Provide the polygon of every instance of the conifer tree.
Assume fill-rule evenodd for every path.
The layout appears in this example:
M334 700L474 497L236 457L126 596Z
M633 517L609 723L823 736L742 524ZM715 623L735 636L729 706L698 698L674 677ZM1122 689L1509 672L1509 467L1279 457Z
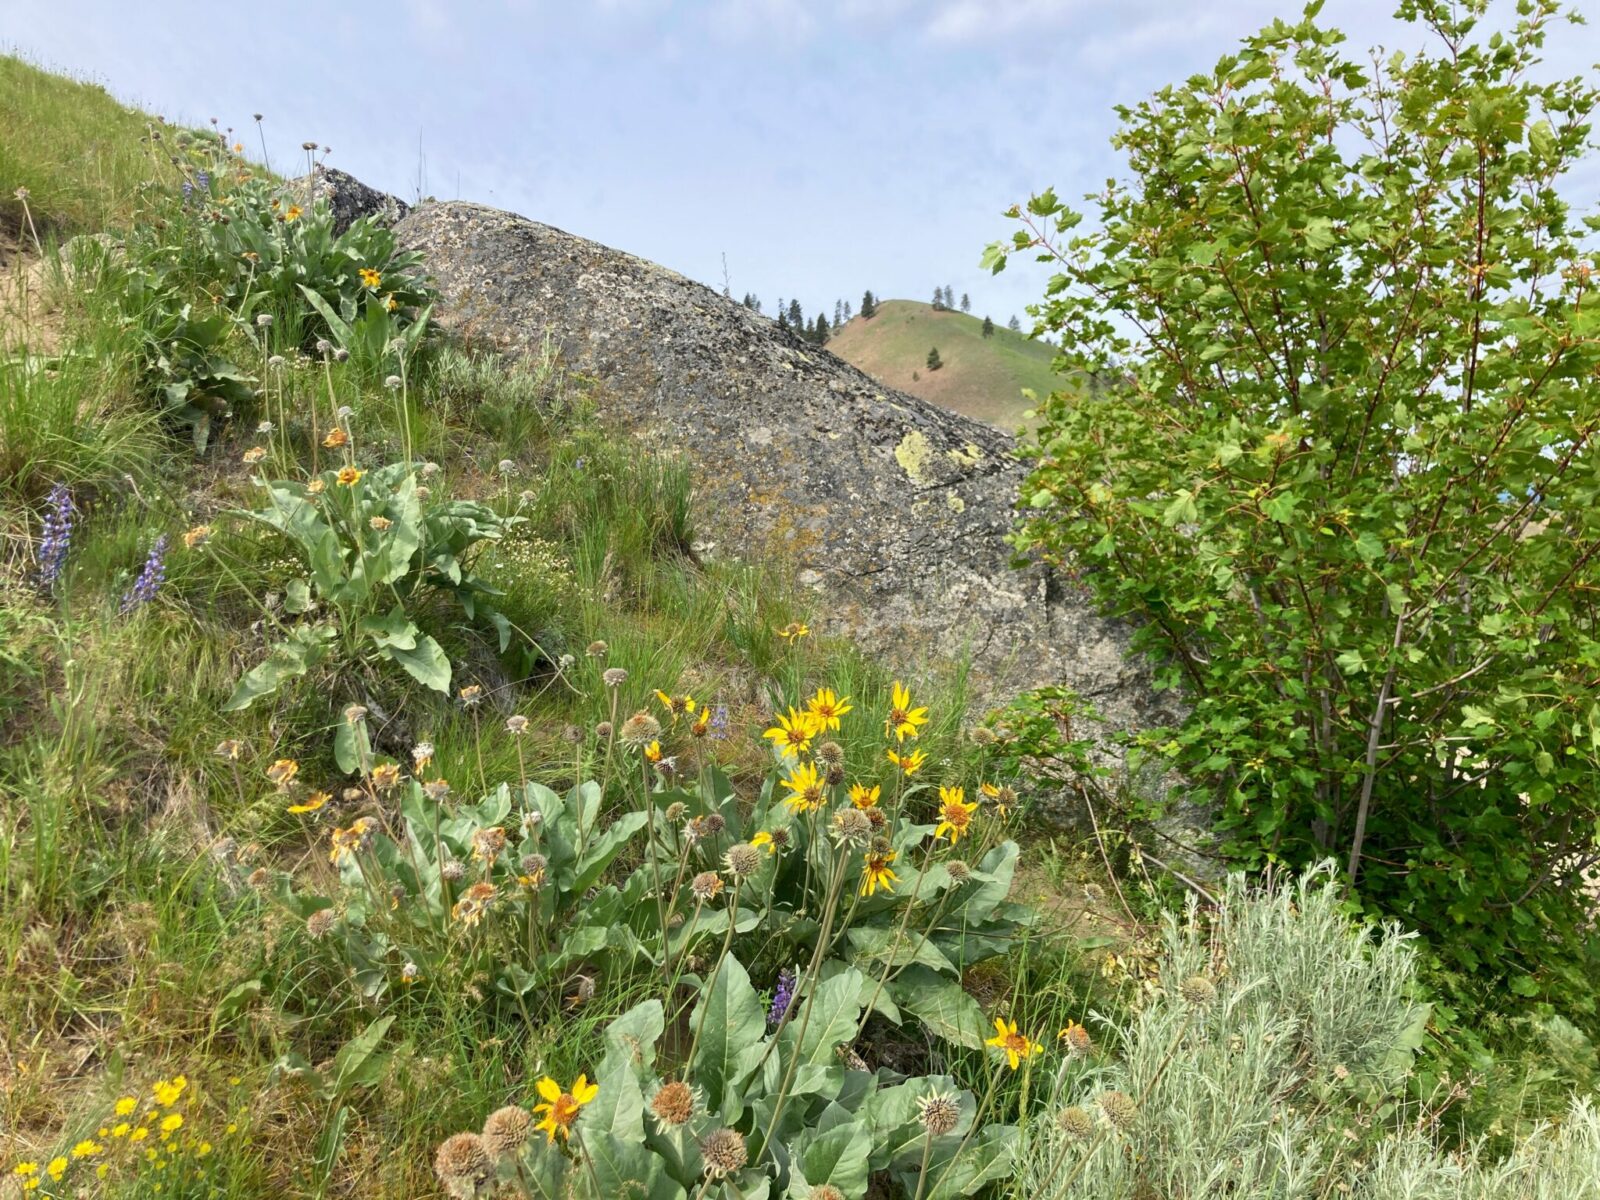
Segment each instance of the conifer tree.
M935 371L941 368L943 364L936 346L930 349L926 362L927 368L931 371Z
M850 301L844 301L843 312L844 318L846 322L852 319L852 307Z
M803 333L806 328L801 305L797 298L790 301L788 311L789 323L791 327Z
M986 315L983 321L982 330L982 336L987 339L994 335L995 327L990 317Z
M1008 322L1008 328L1013 332L1021 332L1021 325L1017 315L1012 315Z
M876 300L872 292L869 289L864 292L860 312L863 319L869 320L876 314Z
M970 314L971 308L971 303L969 295L964 292L961 297L960 304L961 311L966 314Z
M834 310L833 326L838 327L844 323L844 305L842 299L836 299Z

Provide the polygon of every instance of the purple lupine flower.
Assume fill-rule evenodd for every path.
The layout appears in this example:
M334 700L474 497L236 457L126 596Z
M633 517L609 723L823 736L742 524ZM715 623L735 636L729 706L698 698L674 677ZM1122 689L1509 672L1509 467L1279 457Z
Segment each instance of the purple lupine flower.
M202 169L197 172L197 186L202 191L209 191L210 187L210 178L209 174L206 170Z
M586 463L586 456L579 456L574 461L573 466L574 470L581 472L585 469Z
M162 533L151 547L141 571L131 587L123 596L120 609L121 614L126 614L154 598L164 580L165 573L164 558L169 542L168 536Z
M47 507L42 523L41 541L38 553L40 584L47 589L54 584L62 572L70 546L75 510L69 489L63 483L56 483L47 497Z
M180 188L185 206L187 205L193 196L194 186L188 179L184 179L181 184Z
M787 968L780 969L768 1018L769 1025L776 1025L782 1021L793 1003L797 978L794 970Z
M714 738L724 738L728 735L729 716L726 704L718 704L715 708L710 723Z

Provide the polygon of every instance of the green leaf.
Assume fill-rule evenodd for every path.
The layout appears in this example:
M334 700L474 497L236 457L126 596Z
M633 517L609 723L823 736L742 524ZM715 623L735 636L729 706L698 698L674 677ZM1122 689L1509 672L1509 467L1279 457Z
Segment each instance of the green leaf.
M790 1195L796 1197L814 1195L814 1189L829 1183L847 1196L864 1196L867 1187L868 1159L872 1146L871 1135L866 1126L857 1121L836 1126L815 1136L803 1133L794 1146L796 1169L808 1188L804 1193L791 1186Z
M394 1016L384 1016L372 1021L363 1032L344 1044L334 1057L329 1078L329 1085L334 1095L339 1096L358 1086L370 1086L378 1082L382 1075L384 1060L379 1051L383 1038L395 1020Z
M594 1200L671 1200L685 1200L685 1190L667 1176L663 1160L640 1141L627 1141L603 1129L583 1129L582 1134L583 1147L587 1151L600 1193Z
M244 675L227 702L223 706L223 711L237 711L245 709L262 697L275 693L286 681L303 675L326 656L328 642L337 637L337 631L331 626L319 625L313 627L299 626L292 630L289 638L276 644L263 661Z
M1271 520L1281 524L1290 524L1294 518L1294 511L1299 499L1291 492L1285 491L1262 502L1261 509Z
M761 1042L765 1029L765 1012L744 968L730 952L723 960L709 991L703 993L693 1015L694 1027L703 1029L691 1073L705 1091L707 1111L721 1114L724 1121L732 1124L742 1111L743 1103L739 1094L742 1072L738 1065L748 1049Z
M988 1030L983 1014L975 999L964 991L958 982L940 976L925 967L913 966L889 983L888 989L898 1005L906 1012L922 1021L935 1034L959 1045L975 1049L981 1047Z
M385 648L385 652L419 682L436 691L448 694L452 675L448 659L437 642L425 635L419 638L415 647L390 646Z

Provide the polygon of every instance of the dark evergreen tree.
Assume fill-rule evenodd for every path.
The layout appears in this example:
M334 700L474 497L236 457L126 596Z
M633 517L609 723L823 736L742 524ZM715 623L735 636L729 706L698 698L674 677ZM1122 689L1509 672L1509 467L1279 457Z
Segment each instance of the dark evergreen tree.
M1017 316L1013 315L1008 322L1008 328L1014 332L1021 332L1021 325Z
M986 315L983 321L982 330L982 336L987 339L994 335L995 327L990 317Z
M844 301L843 312L844 318L846 322L852 319L852 309L851 304L848 300Z
M843 324L845 319L844 314L844 305L842 299L836 299L834 310L833 324L835 328Z
M876 314L876 300L870 289L865 291L862 300L860 313L863 318L869 320Z
M970 296L964 292L961 297L960 304L961 311L966 314L970 314L971 308Z
M930 350L925 364L930 371L935 371L941 368L943 364L936 346Z
M788 311L789 323L791 327L798 331L804 332L806 327L800 302L796 299L790 301Z
M786 309L783 301L780 295L776 310L776 321L780 328L787 329L789 326Z
M818 312L814 328L814 341L819 345L825 344L830 333L830 327L825 314Z
M944 307L944 296L942 287L936 287L933 294L932 306L935 311L942 311Z

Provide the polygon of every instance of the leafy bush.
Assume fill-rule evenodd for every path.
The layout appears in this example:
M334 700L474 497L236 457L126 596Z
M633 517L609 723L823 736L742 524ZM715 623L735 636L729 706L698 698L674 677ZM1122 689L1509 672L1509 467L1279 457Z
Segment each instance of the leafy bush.
M482 619L496 627L503 650L510 640L510 625L486 600L495 593L469 570L473 553L482 542L495 540L522 518L501 516L488 506L470 501L424 498L417 464L399 461L366 473L350 463L336 471L327 470L310 483L262 480L269 502L261 509L237 514L282 533L302 562L306 575L290 582L284 602L285 613L306 617L326 603L338 619L310 620L290 627L266 660L244 675L225 708L240 710L321 662L340 639L346 657L388 659L435 692L449 692L452 668L441 646L416 625L414 610L430 593L451 596L469 618Z
M1163 687L1182 689L1193 707L1182 725L1143 734L1138 748L1215 792L1232 849L1247 866L1338 856L1368 902L1435 935L1431 949L1455 969L1506 979L1521 996L1550 995L1591 1014L1600 948L1585 934L1578 871L1600 858L1600 713L1592 670L1600 651L1591 594L1600 581L1600 517L1591 441L1600 425L1600 343L1592 336L1593 248L1558 189L1587 153L1598 90L1583 78L1541 84L1530 72L1558 11L1552 0L1523 4L1509 33L1481 34L1482 6L1412 0L1402 13L1440 36L1444 51L1370 62L1314 19L1271 25L1205 73L1126 110L1119 138L1134 177L1095 196L1092 232L1048 190L1013 212L1026 227L986 256L996 270L1024 250L1057 265L1037 320L1061 337L1061 363L1094 383L1050 398L1023 453L1032 461L1017 549L1079 575L1108 612L1133 619Z

